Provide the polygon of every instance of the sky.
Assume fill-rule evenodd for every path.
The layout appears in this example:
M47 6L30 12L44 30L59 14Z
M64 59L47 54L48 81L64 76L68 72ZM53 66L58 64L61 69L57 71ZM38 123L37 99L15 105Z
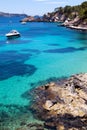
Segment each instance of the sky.
M48 12L50 12L54 11L55 8L58 7L62 6L63 7L67 5L76 5L80 4L85 1L87 0L0 0L0 10L1 12L12 13L23 13L34 16L35 15L42 15Z

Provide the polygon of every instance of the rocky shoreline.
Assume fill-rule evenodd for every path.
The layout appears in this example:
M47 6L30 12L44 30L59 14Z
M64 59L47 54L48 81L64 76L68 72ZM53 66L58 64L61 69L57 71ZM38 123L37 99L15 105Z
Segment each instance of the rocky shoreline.
M42 86L38 87L35 89L27 91L27 98L29 97L33 97L33 99L31 99L31 105L26 106L22 107L14 106L5 106L5 108L6 112L2 111L2 114L0 118L0 130L13 130L11 129L18 130L87 130L87 73L80 73L82 74L77 74L72 76L68 78L61 79L55 82L51 82ZM16 116L9 115L9 113L12 113ZM17 113L14 113L15 108ZM31 115L33 115L33 118L31 118Z
M77 26L69 25L68 28L75 29L76 30L87 31L87 27Z
M79 20L77 17L75 21L73 19L72 21L64 20L66 21L62 23L61 26L64 26L68 28L82 31L87 31L87 24L85 23L76 24Z
M50 16L52 15L48 13L49 14L42 16L44 17L39 17L39 15L36 19L34 16L29 16L21 20L20 22L51 22L49 23L53 22L60 23L61 26L64 26L71 29L79 30L83 31L87 31L87 22L82 21L81 23L81 20L77 17L79 16L76 17L72 20L68 19L70 18L65 18L62 14L60 18L57 16L60 14L55 14L54 16Z
M84 2L80 4L82 5L70 6L66 5L65 7L58 7L53 10L55 11L42 15L44 16L29 16L21 20L21 22L60 22L64 23L61 25L72 29L78 30L87 31L87 14L86 16L87 12L87 1Z
M74 75L69 78L64 80L57 83L52 82L43 86L36 88L33 93L34 93L34 102L31 108L35 113L35 116L40 119L44 121L45 121L44 126L44 128L46 128L49 130L87 130L87 73L83 74L80 74Z

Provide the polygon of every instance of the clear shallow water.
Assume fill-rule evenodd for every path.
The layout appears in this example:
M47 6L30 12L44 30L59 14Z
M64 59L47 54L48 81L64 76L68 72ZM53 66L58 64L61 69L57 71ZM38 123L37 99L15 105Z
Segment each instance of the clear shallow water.
M17 18L12 18L8 17L10 18L0 18L0 110L8 111L8 107L7 106L13 107L14 106L25 106L29 104L29 97L27 100L26 92L33 88L34 88L51 80L55 80L58 78L67 77L71 75L76 73L87 72L87 33L68 29L60 26L57 26L57 23L28 23L25 25L21 25L19 21L21 18L15 17ZM4 35L12 29L16 29L21 33L21 37L20 38L8 40ZM18 110L14 107L14 112Z

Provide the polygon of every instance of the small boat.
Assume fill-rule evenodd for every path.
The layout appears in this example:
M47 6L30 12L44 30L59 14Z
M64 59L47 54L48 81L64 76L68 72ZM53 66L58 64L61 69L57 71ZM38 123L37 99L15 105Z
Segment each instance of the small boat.
M16 30L12 30L4 36L8 37L6 38L15 38L20 37L20 33Z
M20 23L24 25L27 23L23 21Z

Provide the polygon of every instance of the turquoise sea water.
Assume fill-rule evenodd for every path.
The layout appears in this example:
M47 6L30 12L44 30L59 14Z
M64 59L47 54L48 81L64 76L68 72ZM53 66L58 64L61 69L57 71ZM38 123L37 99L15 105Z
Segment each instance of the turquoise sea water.
M68 29L69 28L62 27L56 23L34 23L32 22L25 25L23 25L18 21L22 18L20 17L13 17L5 18L1 17L0 20L0 114L2 114L2 110L4 112L8 112L8 115L12 116L10 112L14 108L13 115L20 109L14 109L16 108L26 106L28 105L30 100L26 97L26 92L33 88L37 87L40 85L50 81L53 80L53 81L59 78L67 77L73 74L84 72L87 72L87 32L84 32L72 30ZM8 40L5 36L5 34L11 30L13 29L17 30L21 33L21 37L16 39L12 39ZM21 110L20 108L21 114L25 114Z

